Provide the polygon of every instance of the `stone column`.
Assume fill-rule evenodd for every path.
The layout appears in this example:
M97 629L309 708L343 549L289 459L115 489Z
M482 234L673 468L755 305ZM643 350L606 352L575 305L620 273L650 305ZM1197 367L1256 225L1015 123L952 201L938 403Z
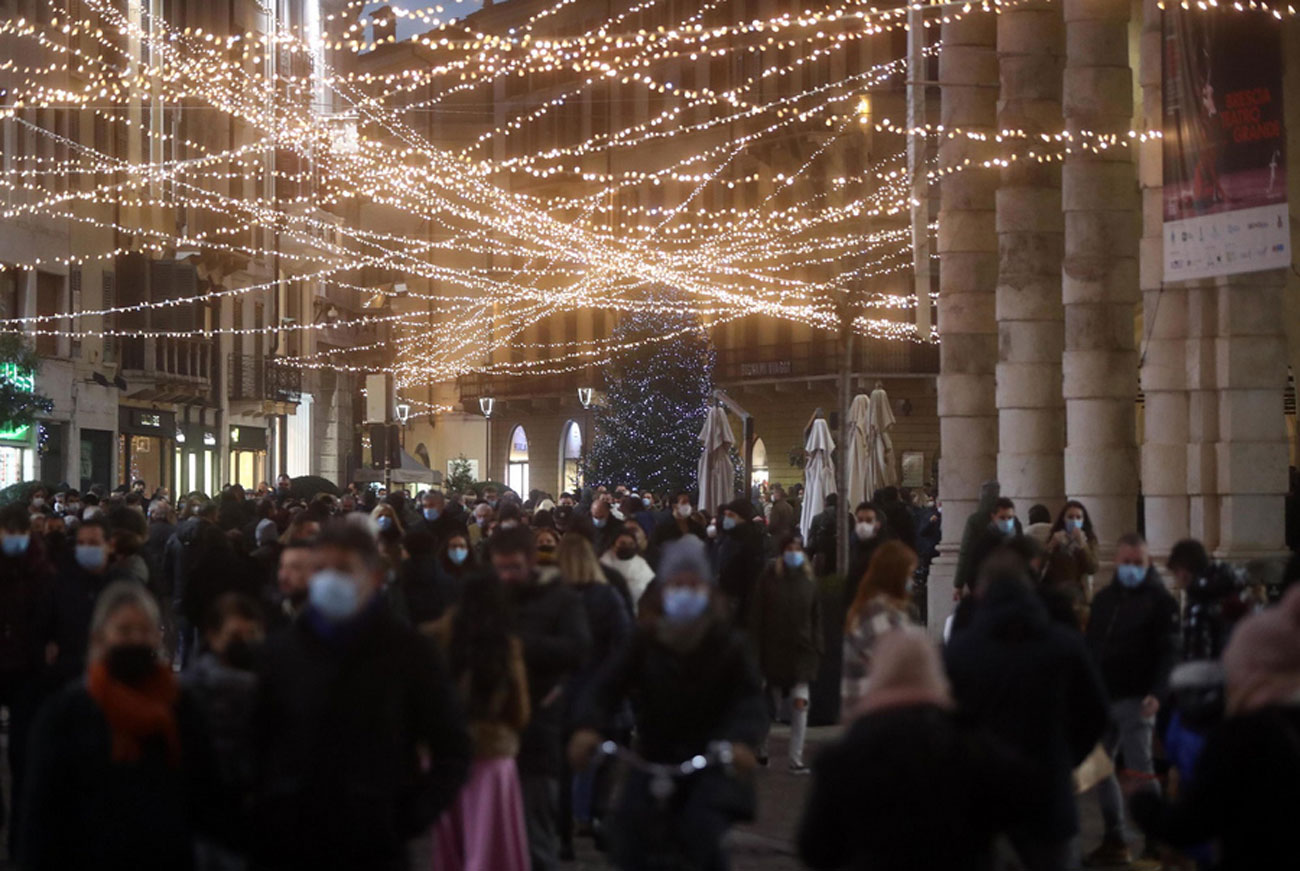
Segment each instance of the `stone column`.
M1062 273L1066 334L1063 370L1067 426L1065 461L1066 492L1088 505L1105 555L1118 536L1135 528L1138 466L1135 412L1137 361L1134 318L1139 286L1138 263L1137 189L1131 150L1120 146L1096 153L1084 147L1088 131L1127 134L1133 120L1133 81L1129 63L1129 0L1064 0L1067 50L1062 99L1067 128L1075 138L1063 169L1062 192L1065 217L1065 254Z
M929 629L937 635L951 609L955 562L965 520L976 508L979 485L996 475L997 419L995 396L995 368L997 357L995 294L998 262L995 223L996 172L967 168L941 178L937 246L940 262L940 299L942 334L938 399L941 438L940 491L944 512L944 541L928 581ZM943 25L939 64L941 121L946 130L994 132L998 76L996 49L996 16L975 11L960 20ZM942 169L982 161L993 152L989 144L956 135L940 142L938 156Z
M1284 501L1288 486L1289 447L1282 403L1287 381L1287 349L1283 316L1283 296L1287 281L1284 269L1218 278L1213 289L1218 309L1219 332L1215 341L1215 359L1218 378L1218 441L1214 446L1217 474L1219 536L1214 552L1218 558L1242 561L1259 557L1281 557L1285 542Z
M1163 286L1162 140L1154 138L1136 146L1143 211L1143 227L1140 245L1140 274L1143 299L1143 357L1140 376L1145 398L1141 455L1141 475L1146 535L1153 554L1162 559L1176 541L1186 536L1189 530L1187 349L1188 321L1186 288L1176 284ZM1143 18L1140 42L1141 129L1149 130L1162 128L1162 13L1155 0L1143 0Z
M1022 516L1037 502L1055 512L1064 504L1064 408L1061 379L1064 325L1061 291L1064 221L1061 209L1061 175L1058 161L1040 162L1029 154L1044 147L1037 134L1060 132L1064 33L1060 5L1039 0L1010 8L997 16L997 45L1001 85L998 125L1001 130L1023 132L1033 138L1011 138L1002 144L1003 153L1017 158L1002 170L1001 185L996 195L999 260L996 300L998 335L997 393L998 427L997 475L1004 495L1014 499Z

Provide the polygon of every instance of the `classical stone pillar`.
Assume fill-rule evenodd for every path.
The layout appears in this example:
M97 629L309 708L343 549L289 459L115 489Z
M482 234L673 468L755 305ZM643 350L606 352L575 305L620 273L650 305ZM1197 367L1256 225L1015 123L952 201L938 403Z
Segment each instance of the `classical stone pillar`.
M1131 149L1120 147L1097 152L1086 147L1089 132L1128 134L1133 117L1133 82L1129 62L1129 0L1064 0L1067 51L1063 95L1064 119L1075 140L1063 167L1062 194L1065 223L1065 254L1062 273L1066 339L1063 367L1067 428L1065 459L1066 492L1088 505L1105 554L1119 535L1135 528L1138 468L1135 413L1138 365L1134 321L1138 292L1138 197Z
M940 263L940 300L942 335L938 399L941 438L940 491L944 512L944 541L930 577L928 593L930 631L938 633L952 608L952 583L958 546L967 516L976 509L979 485L996 475L997 419L995 396L995 367L997 359L995 296L998 263L995 206L996 172L977 168L968 168L941 177L937 246ZM946 130L994 132L998 76L996 49L996 15L975 11L959 20L943 25L939 70L941 89L941 121ZM990 144L958 135L940 141L938 155L941 168L960 167L986 159L992 152Z
M1064 223L1061 207L1061 168L1057 161L1040 162L1029 154L1043 149L1037 134L1059 132L1061 125L1061 97L1064 37L1060 4L1037 0L1009 8L997 16L997 44L1001 89L998 120L1000 130L1028 134L1031 138L1010 138L1002 144L1003 153L1016 158L1001 173L1001 185L996 194L996 223L999 251L996 309L998 332L997 392L998 426L997 475L1004 495L1015 499L1022 516L1037 502L1056 512L1064 502L1064 407L1061 378L1064 326L1061 290Z
M1219 537L1214 552L1218 558L1242 561L1257 557L1281 557L1285 544L1284 501L1288 486L1288 445L1283 406L1287 377L1287 347L1283 320L1286 271L1275 270L1217 278L1213 292L1217 303L1219 328L1215 343L1215 359L1218 378L1218 442L1214 445L1217 479Z
M1162 140L1155 138L1136 145L1144 224L1140 244L1140 275L1143 303L1143 358L1140 375L1145 400L1141 454L1141 473L1146 537L1156 558L1165 557L1174 543L1189 533L1187 349L1188 319L1186 287L1175 284L1163 286ZM1155 0L1143 0L1139 74L1141 101L1139 116L1143 131L1162 128L1162 13Z

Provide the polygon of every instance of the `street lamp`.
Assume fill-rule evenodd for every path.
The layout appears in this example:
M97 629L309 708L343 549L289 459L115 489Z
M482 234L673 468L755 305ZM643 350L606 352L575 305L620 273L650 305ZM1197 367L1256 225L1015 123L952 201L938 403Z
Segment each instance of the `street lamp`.
M590 414L589 410L593 400L593 387L578 387L577 391L578 399L584 411L584 420L581 449L580 463L582 482L585 486L586 458L588 447L590 424Z
M486 451L484 475L484 481L490 481L491 435L491 427L490 423L495 401L493 397L489 396L481 396L479 400L480 409L485 418L486 442Z
M404 451L405 448L405 427L409 418L410 410L410 405L407 403L398 403L395 407L395 415L401 427L401 446Z

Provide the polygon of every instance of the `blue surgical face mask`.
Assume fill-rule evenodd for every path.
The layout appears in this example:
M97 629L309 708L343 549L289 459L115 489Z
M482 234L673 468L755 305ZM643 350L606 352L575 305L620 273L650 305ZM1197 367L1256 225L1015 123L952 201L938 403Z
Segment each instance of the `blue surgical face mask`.
M1082 519L1066 518L1065 523L1065 527L1066 531L1071 532L1082 530L1083 526L1083 522Z
M1118 564L1115 570L1115 579L1123 586L1130 589L1137 587L1143 582L1147 574L1147 570L1141 566L1129 564Z
M1015 530L1015 520L1013 516L1012 518L1002 519L996 521L996 526L1002 534L1010 536L1014 534Z
M652 503L651 498L647 497L643 497L641 501L644 507L650 507Z
M710 596L707 588L699 587L672 586L665 590L663 597L664 618L671 623L685 623L699 618L708 608Z
M19 533L15 534L4 534L0 539L0 546L3 550L3 554L8 557L18 557L26 554L30 543L30 537L29 533Z
M607 522L607 518L593 518L593 525L598 529L604 528Z
M737 519L733 516L725 516L723 519L723 529L729 531L734 529L737 524Z
M788 550L783 552L783 561L786 567L792 569L796 569L802 567L805 561L805 553L802 551L790 551Z
M330 620L341 621L353 616L358 611L360 598L358 584L353 577L337 569L327 568L316 572L310 580L309 593L310 604L323 616Z
M386 515L382 515L376 520L378 527L382 530L390 530L393 526L393 517Z
M451 562L455 565L461 565L466 561L469 552L467 548L461 547L448 548L447 555Z
M440 510L436 508L428 507L423 509L423 515L426 520L431 522L437 520L440 514Z
M103 568L106 561L106 547L99 545L77 545L75 549L75 559L78 565L87 571L96 572Z

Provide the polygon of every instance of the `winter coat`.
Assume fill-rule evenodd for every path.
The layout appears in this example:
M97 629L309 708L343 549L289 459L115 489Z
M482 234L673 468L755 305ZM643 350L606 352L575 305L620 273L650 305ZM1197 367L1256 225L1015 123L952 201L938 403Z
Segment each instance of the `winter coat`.
M1154 566L1137 588L1129 589L1114 581L1094 595L1086 636L1089 648L1102 674L1109 695L1112 701L1164 695L1170 673L1177 659L1178 623L1177 603L1165 588Z
M327 623L309 607L289 629L267 640L261 662L253 733L259 779L253 815L257 856L267 868L337 869L405 867L406 841L424 832L456 796L466 776L472 752L461 709L433 642L400 623L376 596L360 614L340 626Z
M52 696L42 709L33 728L29 748L24 818L21 827L22 868L32 871L182 871L193 866L193 835L220 808L213 804L217 792L200 716L183 692L176 708L183 758L173 766L162 738L145 741L138 762L114 762L111 758L112 737L105 715L80 681Z
M1072 539L1064 545L1058 545L1049 538L1043 576L1044 583L1083 592L1086 577L1095 574L1098 569L1095 541L1085 541L1082 545Z
M994 588L981 603L969 628L945 649L945 659L962 723L990 732L1024 757L1031 768L1026 785L1037 798L1027 814L1016 821L1016 828L1046 839L1063 840L1079 831L1072 773L1093 749L1107 725L1109 708L1101 679L1079 634L1051 622L1037 596L1028 589L1009 584Z
M994 836L1021 813L1033 796L1018 775L1023 766L1013 756L990 741L960 728L953 715L929 704L871 712L855 721L840 741L821 750L813 764L813 780L797 836L798 855L812 869L860 869L864 871L978 871L988 867Z
M970 550L968 558L962 566L967 575L956 575L955 582L957 587L973 591L979 579L979 573L988 557L1001 548L1008 546L1024 535L1018 519L1015 520L1015 533L1008 535L993 527L992 522L986 522L984 529L976 538Z
M772 502L768 514L768 527L770 535L778 540L795 530L798 518L791 505L786 499L782 498Z
M918 550L916 541L917 537L914 519L911 506L899 500L882 505L882 512L887 526L891 534L915 552Z
M252 722L258 676L254 672L226 666L214 653L208 651L195 658L193 664L182 676L184 688L205 725L213 756L214 775L230 794L245 798L253 783Z
M874 648L881 635L898 628L905 628L913 623L909 611L885 595L878 595L867 602L854 623L844 634L842 650L841 703L841 716L846 721L855 715L856 709L866 692Z
M398 584L401 589L413 625L419 625L440 619L459 599L467 581L465 574L455 575L444 569L441 558L431 555L406 560L401 570Z
M543 582L535 577L526 583L508 585L517 633L523 644L532 717L522 736L518 763L521 774L558 777L562 769L561 752L568 701L563 698L563 688L570 677L582 669L592 648L592 635L582 596L558 580Z
M90 625L95 604L100 594L114 579L109 571L96 575L88 572L70 560L61 567L56 578L46 640L53 642L58 648L57 657L50 671L51 686L57 686L80 676L85 670L88 651Z
M760 672L769 686L789 690L797 684L810 682L817 676L824 645L819 589L805 566L794 571L775 559L767 564L757 582L748 617L749 632L756 649Z
M620 560L614 552L606 552L599 560L603 570L616 572L625 583L634 610L637 602L654 579L655 573L648 562L640 555L635 555L629 560Z
M44 662L45 628L49 625L54 593L54 570L46 558L39 537L34 536L29 539L29 550L21 557L0 556L0 674L33 677L42 669Z
M759 677L742 637L719 618L709 615L697 643L682 651L662 642L654 628L640 628L621 652L605 664L580 705L577 725L600 730L626 699L631 699L636 713L639 753L651 762L678 763L706 752L712 741L727 741L757 747L768 721Z
M591 642L583 665L571 678L564 693L569 722L576 716L579 703L586 690L603 665L619 652L630 640L633 628L633 615L620 594L607 583L594 582L569 586L581 597L591 636Z
M991 517L999 497L1000 485L992 480L981 485L977 508L965 521L955 574L955 584L959 589L964 586L972 586L977 572L977 566L972 565L976 545L988 530Z
M693 535L703 541L708 541L705 527L697 521L692 519L687 519L685 532L681 527L676 517L665 518L655 526L654 532L650 539L650 546L646 555L647 559L653 567L657 567L659 555L665 545L688 534Z
M835 506L828 506L825 510L815 515L811 522L805 548L813 562L815 574L822 576L835 573L837 554L838 515Z
M1232 871L1293 867L1300 841L1295 822L1300 816L1300 705L1271 707L1225 720L1209 736L1196 768L1195 777L1175 803L1167 804L1157 795L1144 791L1132 797L1132 815L1152 838L1183 848L1217 838L1221 845L1221 870Z
M858 539L855 531L851 537L848 573L845 577L843 600L846 611L856 597L858 589L866 573L873 555L882 542L893 537L887 528L883 528L873 537L862 540Z
M717 557L719 584L721 589L735 605L735 617L739 625L745 624L754 586L763 569L765 561L763 549L763 531L752 521L739 523L733 530L720 530Z

